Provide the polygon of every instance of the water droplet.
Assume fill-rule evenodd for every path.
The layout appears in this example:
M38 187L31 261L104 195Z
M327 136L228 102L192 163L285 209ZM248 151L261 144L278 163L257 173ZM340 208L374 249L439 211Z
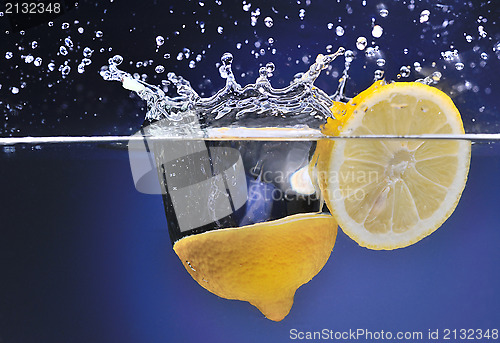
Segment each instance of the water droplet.
M243 10L247 12L249 11L251 7L251 3L246 4L245 0L243 3Z
M29 53L26 57L25 55L25 60L24 58L25 63L30 63L34 61L34 57L30 54Z
M49 71L53 71L55 68L55 64L52 62L48 64L48 67Z
M191 60L189 63L188 67L192 69L194 69L196 65L195 61Z
M275 67L274 63L270 62L268 64L267 62L265 69L266 67L267 77L272 77L273 75L274 69L275 71Z
M68 54L68 52L65 46L60 46L59 51L60 54L64 56Z
M218 26L217 31L220 35L221 34L223 33L223 27L222 26Z
M273 24L273 19L270 17L266 17L264 20L265 25L269 28L271 28L272 27L274 23Z
M460 70L459 71L464 69L464 64L460 62L457 62L455 65L456 70Z
M114 56L108 60L108 63L111 65L120 65L123 61L123 57L120 55L116 55Z
M156 39L156 43L157 47L161 46L163 45L165 41L163 36L157 36Z
M61 27L63 29L68 29L70 26L70 24L66 22L62 24ZM50 24L51 23L53 22L49 22L49 24L49 26L53 26L51 25Z
M423 10L420 14L420 20L419 18L420 23L423 23L428 21L429 20L430 12L429 10Z
M356 47L360 50L364 50L366 48L367 44L367 39L365 37L361 36L362 37L358 37L356 43Z
M346 50L344 56L346 64L347 63L351 63L353 61L354 57L354 52L351 50Z
M165 69L163 65L158 65L157 67L156 65L155 72L159 74L161 73L164 73L165 71Z
M385 65L386 62L385 59L379 58L376 62L377 66L381 67Z
M172 56L168 53L166 53L163 55L164 59L168 59Z
M383 28L379 25L375 25L372 30L372 36L375 38L380 38L382 36L383 32Z
M223 54L221 58L221 62L226 66L227 66L231 64L233 60L233 55L231 53L227 52Z
M299 17L302 21L303 20L305 16L305 11L306 13L305 9L300 9L299 12Z
M36 49L38 45L37 41L33 41L31 44L32 49Z
M22 30L18 33L21 35L25 35L25 31L23 30Z
M416 72L420 72L422 69L422 68L419 62L414 62L414 68Z
M81 63L80 63L77 68L78 73L82 74L83 72L84 74L85 68L85 64Z
M85 47L83 51L83 56L86 58L90 58L92 56L93 50L88 47Z
M473 39L471 35L466 35L466 37L465 38L468 43L472 42Z
M79 33L82 34L84 33L84 28L83 27L79 27L78 30Z
M11 59L13 57L13 53L9 51L5 53L5 58L7 59Z
M19 88L15 87L11 87L11 92L14 94L18 94L19 92Z
M384 18L388 16L389 12L387 9L383 8L381 9L380 9L379 13L381 17L385 17Z
M337 26L336 28L336 32L337 36L343 36L344 32L344 28L341 26Z
M66 65L62 67L61 72L61 73L63 77L69 74L71 69L70 66Z
M35 66L39 67L40 65L41 67L42 62L42 58L40 57L36 57L38 58L35 58L34 62L33 62Z
M103 37L103 32L101 31L96 31L95 34L96 37L99 38Z
M87 58L83 58L81 62L86 66L91 64L92 63L91 59Z

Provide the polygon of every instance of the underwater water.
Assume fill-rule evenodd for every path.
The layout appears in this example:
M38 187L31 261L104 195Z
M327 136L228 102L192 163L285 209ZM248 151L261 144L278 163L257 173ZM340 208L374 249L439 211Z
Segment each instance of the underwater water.
M26 17L0 7L0 107L3 120L0 124L0 219L0 342L224 342L357 341L426 342L498 341L500 294L499 252L500 148L500 114L498 102L500 63L499 5L492 1L327 1L301 0L294 2L235 1L138 2L116 1L102 2L64 2L61 12ZM186 103L198 103L210 109L209 124L222 118L222 126L239 118L233 100L250 115L250 123L260 120L251 116L261 110L270 121L289 118L273 117L273 108L282 111L289 103L281 104L278 89L300 100L298 124L317 126L329 101L353 97L382 76L388 80L411 81L426 79L451 97L461 113L467 137L473 144L470 170L466 187L454 213L437 231L412 246L391 251L376 251L362 248L340 230L332 255L320 273L297 291L291 312L282 322L271 322L247 302L222 299L200 287L188 274L173 250L162 194L145 194L136 187L128 149L131 135L139 131L146 117L159 119L151 107L175 116ZM300 88L300 80L320 54L333 55L339 47L346 47L345 55L327 64L318 77L309 79L318 88ZM262 94L278 100L256 107L230 91L237 86L271 84ZM117 82L104 82L113 63L131 78L152 89L152 93L128 92ZM309 136L289 146L313 145L317 137ZM158 97L169 100L155 107L147 102ZM258 94L250 93L249 99L261 99Z

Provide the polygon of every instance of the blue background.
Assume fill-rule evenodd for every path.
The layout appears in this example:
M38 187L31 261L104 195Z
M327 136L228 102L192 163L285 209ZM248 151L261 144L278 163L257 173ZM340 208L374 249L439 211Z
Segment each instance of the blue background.
M298 290L291 312L281 323L271 322L248 303L222 299L206 291L190 278L171 248L161 197L137 193L132 182L127 151L98 145L64 145L20 146L0 152L0 342L289 342L289 330L316 331L324 328L340 331L363 328L375 331L423 331L448 328L500 329L499 225L500 155L498 144L475 144L468 184L455 213L437 232L411 247L389 252L371 251L358 246L340 231L334 250L326 266L313 280ZM443 2L449 11L425 1L411 2L384 1L390 15L382 19L377 10L378 1L337 1L286 2L252 1L250 12L244 12L241 2L170 2L115 2L84 2L54 20L53 28L45 23L28 28L23 36L16 32L7 16L0 17L0 106L5 121L0 126L1 136L129 134L135 132L144 120L144 104L116 83L104 82L97 73L111 55L120 54L125 58L123 70L149 74L148 82L158 85L165 76L153 72L158 63L190 80L194 88L206 97L224 85L215 65L226 50L234 53L237 80L243 84L256 80L258 67L272 60L278 67L271 81L276 88L286 86L296 72L305 71L317 53L324 53L326 45L343 45L356 51L346 95L352 96L370 85L377 64L355 48L355 39L362 34L384 51L386 78L395 80L400 67L418 61L430 71L439 70L445 75L439 86L452 96L463 115L467 132L499 132L498 93L499 58L493 48L500 39L498 6L493 2ZM454 45L466 69L458 71L440 55ZM206 51L194 70L187 66L191 58L178 61L175 56L186 47L197 54ZM86 45L95 50L91 62L82 75L75 71ZM316 84L331 94L338 83L332 75L322 75ZM76 46L65 56L56 54L66 36L71 36ZM44 58L42 68L20 60L28 52ZM379 40L370 37L372 18L385 29ZM56 67L66 61L73 69L64 80ZM256 27L250 26L250 13L259 7L261 11ZM419 23L419 14L424 8L432 11L428 23ZM265 49L265 55L255 58L252 53L258 40ZM155 36L170 37L156 54ZM153 59L152 66L136 68L135 62ZM274 26L267 29L262 20L267 16L274 17ZM334 33L336 25L342 25L346 33L340 37ZM46 66L52 59L57 71L48 73ZM342 72L343 62L335 62L332 71ZM489 34L484 39L478 35L479 24ZM24 83L18 94L13 94L10 87ZM204 20L206 32L202 35L197 21ZM412 71L409 81L426 76ZM473 35L473 43L465 41L464 32ZM6 51L14 52L12 60L3 59ZM95 38L94 30L103 30L103 38ZM269 36L275 39L272 47L265 45ZM306 10L304 20L297 15L302 7ZM63 21L71 24L69 30L61 30ZM443 27L443 20L454 20L454 24ZM472 89L459 90L469 80ZM483 50L490 57L481 65ZM29 47L34 39L39 43L36 49ZM216 32L219 25L224 27L223 35ZM81 25L85 30L82 35L76 31ZM480 15L488 21L477 23Z

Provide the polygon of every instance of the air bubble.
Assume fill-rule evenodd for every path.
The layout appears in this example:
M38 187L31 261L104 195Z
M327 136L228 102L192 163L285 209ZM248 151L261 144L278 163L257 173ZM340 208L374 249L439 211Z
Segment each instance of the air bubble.
M380 16L385 18L386 17L388 16L389 12L387 9L384 8L379 11Z
M383 32L383 28L379 25L375 25L372 30L372 36L375 38L380 38L382 36Z
M217 28L217 32L220 34L224 33L223 32L223 28L224 27L220 26Z
M103 32L101 31L96 31L95 34L96 37L99 38L103 37Z
M68 54L68 52L65 46L60 46L59 51L60 54L64 56Z
M157 47L161 46L163 45L165 41L163 36L157 36L156 39L156 43Z
M87 58L83 58L81 61L85 66L90 65L92 63L91 59Z
M164 73L165 71L165 67L162 65L158 65L157 67L156 65L155 72L159 74L161 73Z
M84 73L85 69L85 64L81 63L80 63L77 68L77 72L81 74Z
M374 75L375 82L376 80L380 80L382 79L384 75L384 71L382 70L375 70Z
M430 12L429 10L423 10L420 14L420 20L419 18L420 23L423 23L428 21L429 20Z
M422 69L422 68L419 62L414 62L414 68L416 72L420 72Z
M480 55L481 59L486 60L489 58L488 54L486 52L482 52Z
M272 27L274 23L273 24L273 19L270 17L266 17L264 20L265 25L269 28L271 28Z
M459 71L464 69L464 64L460 62L457 62L455 65L456 70L460 70Z
M34 61L34 57L30 54L29 53L26 57L25 55L25 60L24 58L25 63L32 63Z
M48 64L48 67L49 71L54 71L55 67L55 64L52 62Z
M168 59L172 56L168 53L166 53L163 55L164 59Z
M381 67L385 65L386 62L385 59L380 58L376 60L376 62L377 66Z
M33 41L31 44L32 49L36 49L38 45L37 41Z
M68 29L70 26L70 24L66 22L62 24L61 27L63 29ZM49 26L51 26L53 25L50 25L51 21L50 23L49 21Z
M193 69L197 66L196 65L195 61L191 60L189 63L188 67L192 69Z
M19 88L15 87L11 87L11 92L14 94L18 94L19 92Z
M327 24L327 28L330 30L333 29L334 24L330 22Z
M336 32L337 36L343 36L344 34L344 28L341 26L337 26L336 28Z
M5 58L7 59L11 59L13 57L13 53L9 51L5 53Z
M411 71L409 66L402 66L400 69L400 74L398 76L405 78L409 77Z
M78 30L79 33L82 34L84 33L84 28L83 27L79 27Z
M468 43L471 43L473 39L471 35L466 35L466 37L465 38Z
M367 44L367 39L365 37L361 36L362 37L358 37L356 43L356 47L360 50L364 50L366 48Z

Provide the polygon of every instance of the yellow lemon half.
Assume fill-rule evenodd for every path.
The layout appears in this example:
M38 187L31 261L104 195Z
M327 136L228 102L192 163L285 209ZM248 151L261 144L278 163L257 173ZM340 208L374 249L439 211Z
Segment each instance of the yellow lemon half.
M281 321L290 311L296 289L311 280L322 268L328 260L335 242L337 231L337 224L332 216L319 214L298 214L270 222L254 224L247 227L216 230L182 238L174 244L174 250L191 276L205 289L223 298L247 301L258 308L269 320Z
M362 246L373 249L393 249L409 246L435 231L453 213L465 186L469 168L471 148L470 141L437 139L420 140L412 139L346 139L330 140L319 141L317 152L318 181L327 205L344 232ZM450 98L438 89L416 82L399 82L386 85L382 82L377 82L346 104L336 103L332 109L336 119L330 119L323 130L326 134L338 136L378 135L463 134L464 130L460 114Z

